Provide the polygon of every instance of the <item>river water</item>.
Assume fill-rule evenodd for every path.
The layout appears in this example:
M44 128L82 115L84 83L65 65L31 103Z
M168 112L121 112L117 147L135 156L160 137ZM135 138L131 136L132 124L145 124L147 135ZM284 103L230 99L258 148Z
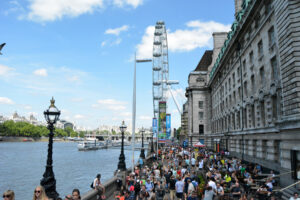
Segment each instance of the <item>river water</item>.
M116 148L93 151L77 151L77 143L69 142L55 142L53 146L53 169L56 180L56 189L61 197L71 193L74 188L78 188L82 194L86 193L90 189L90 185L95 177L97 173L101 173L102 177L100 181L104 182L111 178L114 172L117 168L120 152L120 148ZM5 190L10 189L14 190L16 196L16 200L28 200L32 199L35 187L40 184L45 168L47 157L48 142L0 142L0 191L2 194ZM132 166L132 154L131 147L125 147L124 151L126 160L126 166L127 168ZM137 162L140 152L135 150L135 163Z

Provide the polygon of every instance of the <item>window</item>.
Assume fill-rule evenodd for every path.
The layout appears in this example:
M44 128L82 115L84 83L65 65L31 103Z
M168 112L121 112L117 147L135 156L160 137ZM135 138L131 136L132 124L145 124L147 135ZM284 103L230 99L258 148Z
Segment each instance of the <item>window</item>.
M199 112L199 120L203 120L203 112Z
M243 60L243 65L242 63L243 69L243 73L246 73L246 60Z
M255 16L255 28L258 28L260 24L261 20L261 18L260 14L257 14L256 18Z
M252 124L252 128L255 128L255 109L254 105L251 105L251 118Z
M253 51L251 51L249 55L249 59L251 64L253 64Z
M237 76L240 77L240 67L238 67L237 70Z
M259 57L263 56L263 44L261 39L257 46L258 48L258 55Z
M269 41L269 47L273 46L273 45L275 42L275 38L274 27L273 26L269 29L268 33Z
M272 75L272 79L278 79L277 66L277 61L276 56L272 58L271 61Z
M270 13L271 9L271 1L266 1L264 2L265 4L265 14L268 15Z
M231 81L230 77L228 81L229 91L231 90Z
M255 78L253 74L251 77L251 87L252 93L255 93Z
M232 76L233 87L235 87L235 73L233 73Z
M262 127L265 127L265 105L264 101L262 101L260 106L261 110L261 119L262 125L261 123Z
M272 120L276 121L277 117L277 96L273 96L272 99L272 117L273 119Z
M204 134L204 125L200 124L199 127L199 133L200 135Z
M261 67L260 70L260 82L262 86L264 86L265 78L265 76L264 67Z
M246 129L247 127L247 109L246 108L242 108L243 110L243 116L244 122L243 120L244 126Z
M203 109L203 101L199 101L198 103L199 109Z
M248 95L247 85L247 81L245 81L244 84L244 94L246 98Z
M233 102L235 105L236 101L236 92L234 90L233 95Z
M241 100L241 87L239 87L238 90L239 100Z

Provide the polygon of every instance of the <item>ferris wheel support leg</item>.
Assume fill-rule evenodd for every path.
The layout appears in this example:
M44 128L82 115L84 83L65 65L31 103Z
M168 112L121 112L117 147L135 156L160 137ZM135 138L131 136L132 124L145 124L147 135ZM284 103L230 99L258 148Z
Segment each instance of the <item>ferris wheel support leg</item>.
M170 85L168 85L168 88L175 103L179 113L181 114L182 113L179 107L179 105L177 101L174 96L172 91Z

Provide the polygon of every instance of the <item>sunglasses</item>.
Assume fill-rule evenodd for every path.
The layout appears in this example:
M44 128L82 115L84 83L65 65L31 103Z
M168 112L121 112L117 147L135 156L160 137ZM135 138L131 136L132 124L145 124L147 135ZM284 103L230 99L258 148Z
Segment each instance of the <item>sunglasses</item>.
M40 190L36 190L33 192L37 193L41 193L41 191Z
M10 195L3 195L3 198L10 198L12 196Z

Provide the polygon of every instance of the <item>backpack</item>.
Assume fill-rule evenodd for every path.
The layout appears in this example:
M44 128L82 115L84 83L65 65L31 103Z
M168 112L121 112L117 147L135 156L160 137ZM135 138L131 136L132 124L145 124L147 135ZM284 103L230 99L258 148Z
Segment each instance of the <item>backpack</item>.
M137 192L140 191L141 187L140 189L140 183L138 182L136 182L134 186L136 192L137 190Z
M90 187L94 189L93 183L95 182L93 181L90 186Z

